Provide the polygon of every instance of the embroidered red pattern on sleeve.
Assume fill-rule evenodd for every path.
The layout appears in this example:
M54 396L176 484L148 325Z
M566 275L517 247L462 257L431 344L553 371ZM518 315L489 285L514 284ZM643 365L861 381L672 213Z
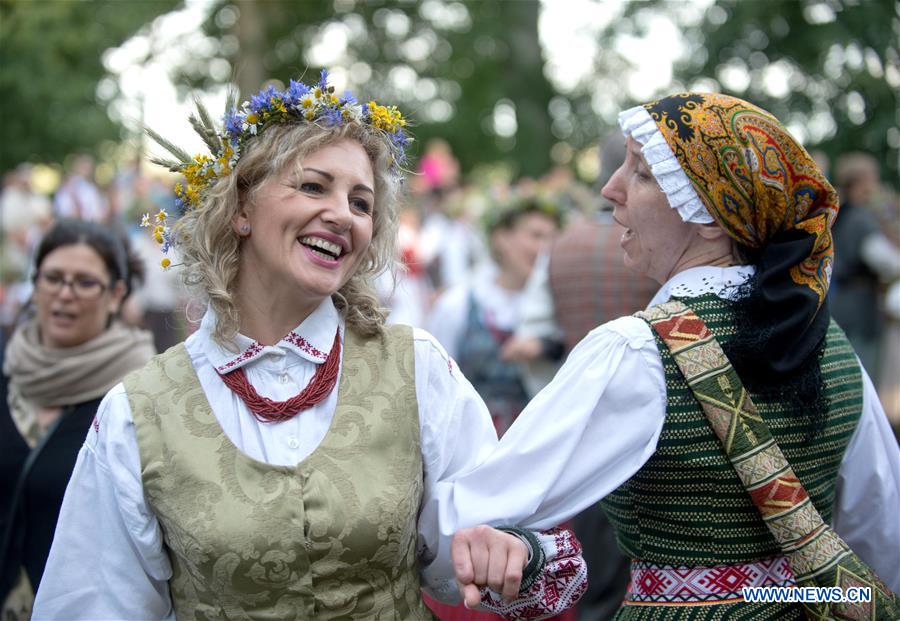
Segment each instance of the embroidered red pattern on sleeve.
M487 589L482 589L482 606L509 621L521 621L538 619L558 614L574 606L587 589L587 571L586 564L581 554L581 547L571 530L555 528L542 533L536 533L546 554L546 560L543 572L528 591L519 595L517 599L507 604L502 601L498 595Z

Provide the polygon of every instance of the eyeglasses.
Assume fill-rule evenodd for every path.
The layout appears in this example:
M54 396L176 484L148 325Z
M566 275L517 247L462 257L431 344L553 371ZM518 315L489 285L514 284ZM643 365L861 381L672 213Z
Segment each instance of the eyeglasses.
M65 286L69 286L76 297L82 299L96 299L107 289L107 285L97 279L87 276L81 276L67 277L63 274L58 272L44 272L40 271L37 275L36 282L37 291L51 295L59 294Z

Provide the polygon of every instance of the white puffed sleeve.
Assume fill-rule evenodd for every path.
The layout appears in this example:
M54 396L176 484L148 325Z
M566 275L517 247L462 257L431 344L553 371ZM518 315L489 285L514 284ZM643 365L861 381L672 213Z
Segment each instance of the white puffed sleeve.
M840 467L836 484L836 496L833 514L833 528L895 593L900 593L900 564L897 560L900 553L900 450L871 380L863 368L863 410Z
M161 532L156 518L144 500L140 475L140 461L129 403L123 385L119 384L110 391L103 400L79 455L65 495L52 547L37 595L33 619L89 619L93 620L120 619L175 620L168 588L171 567L163 548Z
M494 434L481 402L467 381L452 369L444 369L440 387L420 385L419 366L420 346L417 341L417 387L424 438L428 426L440 430L422 449L453 456L426 459L426 496L418 522L427 560L449 556L449 543L457 529L480 524L510 524L541 531L558 525L626 482L653 455L665 418L666 390L661 360L650 327L641 320L627 316L596 328L575 348L552 383L535 397L499 443L487 436ZM449 562L432 562L423 573L430 588L440 595L441 584L453 583ZM428 462L436 460L454 467L427 472Z

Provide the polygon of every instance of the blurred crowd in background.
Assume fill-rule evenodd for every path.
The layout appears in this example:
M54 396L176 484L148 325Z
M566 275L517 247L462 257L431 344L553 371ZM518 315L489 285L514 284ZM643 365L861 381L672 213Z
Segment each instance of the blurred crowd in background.
M390 322L424 327L436 336L486 402L500 436L532 397L549 381L576 343L598 324L645 307L658 285L625 270L619 243L623 230L613 221L611 209L598 190L624 158L624 141L615 133L599 145L600 176L593 184L580 181L569 168L553 168L541 177L512 179L502 172L466 179L448 143L434 138L424 145L398 216L398 252L395 272L383 274L377 285ZM14 329L35 314L33 295L37 281L34 254L43 236L59 219L80 219L100 224L120 238L144 263L142 281L124 301L119 315L125 323L151 331L156 350L161 352L184 339L196 327L204 309L189 305L177 266L162 269L160 247L140 225L143 214L174 210L173 176L136 158L117 168L105 183L98 183L94 160L84 153L72 156L52 191L38 192L36 185L46 187L46 171L24 163L5 173L0 198L0 259L0 316L4 348ZM882 182L877 158L862 152L849 152L831 164L819 156L841 194L842 207L834 228L836 252L830 296L831 310L848 335L874 382L896 431L900 431L900 205L896 191ZM620 599L628 573L623 560L617 565L615 543L603 513L595 507L578 516L572 525L584 543L586 558L597 557L589 595L580 603L581 619L607 619ZM454 619L455 610L432 601L430 605L445 619ZM79 281L73 281L71 295L79 296Z
M144 270L123 270L141 278L116 311L126 324L150 331L157 353L179 343L196 328L205 309L189 302L178 267L162 268L160 246L141 225L142 215L174 210L176 176L148 162L135 127L153 124L159 66L179 81L206 93L233 79L244 94L270 76L284 78L330 64L339 80L411 113L417 142L398 222L396 271L382 274L377 287L390 322L422 327L435 335L485 401L500 435L561 365L569 351L597 324L643 309L660 285L627 272L622 262L621 234L599 189L624 159L624 143L618 130L598 141L628 101L686 89L735 93L775 113L802 142L829 151L812 153L840 195L829 306L877 387L884 408L900 438L900 197L898 193L897 38L900 10L891 2L696 0L692 2L573 2L585 16L582 23L568 4L549 2L358 2L351 0L263 4L244 0L153 0L121 9L118 0L0 3L0 107L6 113L0 160L0 352L4 352L15 329L36 316L36 284L46 296L82 301L108 329L117 314L96 304L112 291L98 280L38 275L34 260L42 238L63 218L102 224L144 262ZM579 619L608 619L618 605L628 576L602 512L589 509L573 523L591 569L590 591L579 606ZM52 512L41 543L22 542L23 550L44 548L33 581L36 586L56 520ZM85 431L72 427L68 441L73 461ZM28 445L17 446L23 459L39 440L19 428ZM658 72L663 77L643 93L640 78ZM85 408L85 429L93 415Z
M448 143L436 138L424 145L399 216L399 252L395 274L384 274L377 285L391 321L430 329L454 357L463 361L474 384L484 381L483 390L501 395L516 395L507 414L496 414L501 433L521 405L546 381L573 343L556 324L529 347L528 306L540 305L542 281L547 279L547 262L555 240L567 230L588 229L611 219L611 209L600 196L598 184L581 182L568 167L553 168L539 178L512 179L502 172L472 180L464 178ZM124 320L151 330L158 352L184 339L204 310L188 307L178 268L161 269L159 245L139 226L142 214L173 208L175 176L136 157L120 167L103 183L98 183L92 156L76 153L67 162L55 188L48 192L35 189L36 168L26 162L3 174L0 208L2 235L0 274L0 322L5 338L28 311L33 288L32 254L43 234L57 218L77 218L101 223L123 236L146 264L144 280L122 310ZM886 410L897 428L900 423L900 290L895 286L900 272L900 201L895 190L882 182L878 161L870 154L852 151L831 162L819 157L841 194L842 208L834 228L836 253L830 305L878 387ZM599 278L622 279L612 272L621 260L617 237L603 255L586 255L579 258L609 263ZM610 137L601 148L601 181L617 164L618 137ZM622 288L609 281L606 296L622 301ZM638 296L635 308L622 307L622 312L632 312L642 306ZM588 316L579 337L592 326ZM550 371L539 371L541 358ZM602 288L604 283L579 283ZM485 369L495 363L504 369ZM539 274L531 275L536 262Z

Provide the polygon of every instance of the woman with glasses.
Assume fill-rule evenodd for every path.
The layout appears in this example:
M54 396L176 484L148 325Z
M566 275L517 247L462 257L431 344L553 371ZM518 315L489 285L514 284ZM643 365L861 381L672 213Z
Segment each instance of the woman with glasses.
M122 304L131 292L132 281L141 276L142 266L116 234L99 225L77 220L63 220L54 225L39 245L34 264L33 315L18 326L6 348L2 382L4 412L0 414L0 549L2 560L0 591L4 620L27 618L47 559L65 489L77 457L103 395L127 373L143 366L155 354L150 333L126 326L116 318Z

